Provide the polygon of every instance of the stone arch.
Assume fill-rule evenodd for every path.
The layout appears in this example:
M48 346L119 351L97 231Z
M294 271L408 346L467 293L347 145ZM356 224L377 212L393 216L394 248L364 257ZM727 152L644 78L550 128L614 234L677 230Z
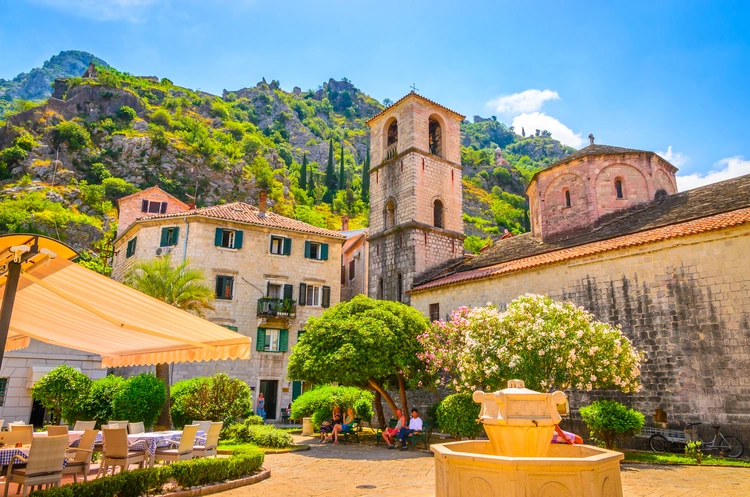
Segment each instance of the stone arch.
M384 282L382 277L381 276L378 280L377 292L376 299L379 300L383 300L384 296Z
M435 197L432 202L433 212L433 226L440 228L445 228L445 205L441 198Z
M398 121L395 117L391 117L385 121L383 129L383 159L387 161L395 157L398 153L398 137L399 139Z
M651 200L649 185L648 181L641 170L631 165L622 163L615 163L605 166L597 175L594 183L597 203L600 215ZM622 191L622 198L617 198L616 180L621 181Z
M394 198L389 198L385 204L384 213L384 229L388 230L396 226L396 222L397 206L396 202Z
M431 114L428 119L428 150L430 154L435 155L442 158L444 152L443 141L444 137L443 135L445 127L443 120L438 114Z
M677 189L672 179L663 169L658 169L654 175L654 186L655 190L663 190L670 194L676 193Z

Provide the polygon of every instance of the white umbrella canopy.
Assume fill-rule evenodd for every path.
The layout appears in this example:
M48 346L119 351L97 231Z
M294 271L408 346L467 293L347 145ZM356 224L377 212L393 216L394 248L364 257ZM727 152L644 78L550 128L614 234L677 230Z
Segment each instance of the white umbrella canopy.
M28 346L30 338L53 344L98 354L102 357L102 367L111 367L231 359L249 359L251 347L250 338L176 308L74 263L69 260L78 255L72 249L52 239L33 235L0 235L0 294L4 295L9 272L7 268L11 260L20 258L9 249L20 245L44 247L56 255L53 259L43 250L33 249L24 254L27 258L21 261L22 269L11 317L5 350L14 350Z

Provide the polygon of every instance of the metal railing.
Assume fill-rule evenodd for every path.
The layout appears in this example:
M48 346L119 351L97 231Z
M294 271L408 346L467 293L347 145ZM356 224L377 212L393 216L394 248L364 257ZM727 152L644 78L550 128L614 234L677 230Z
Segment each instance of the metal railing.
M259 299L257 303L257 317L280 317L292 319L296 318L296 301L289 299L281 299L264 297Z

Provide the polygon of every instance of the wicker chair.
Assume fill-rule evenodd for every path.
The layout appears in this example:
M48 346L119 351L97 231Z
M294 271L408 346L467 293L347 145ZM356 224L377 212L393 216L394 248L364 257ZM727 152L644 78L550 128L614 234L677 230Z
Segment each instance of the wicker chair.
M68 435L69 431L68 426L66 425L54 426L56 425L49 425L47 428L47 432L48 436L55 436Z
M9 424L9 431L18 434L21 442L25 444L31 444L33 439L33 425L19 424Z
M200 427L197 425L189 425L184 427L181 437L179 442L166 441L171 445L177 448L157 449L155 453L155 461L176 462L176 461L189 460L193 458L193 450L197 432Z
M30 487L46 485L51 486L59 486L61 482L62 472L68 441L68 436L49 436L37 438L31 445L28 458L16 455L11 460L8 467L4 492L4 497L7 497L11 481L18 484L18 494L23 489L23 496L25 496ZM14 467L15 460L26 464L25 468Z
M108 423L110 427L124 428L128 429L129 422L128 420L120 421L115 421L110 420ZM114 426L111 425L116 425Z
M91 430L95 429L96 425L96 421L76 421L75 425L74 426L73 431L80 431Z
M145 427L143 422L137 422L135 423L129 423L128 426L128 432L131 434L138 434L145 433Z
M5 431L0 433L0 441L4 445L8 447L12 447L19 443L24 444L29 444L32 442L33 438L32 434L26 431Z
M223 422L213 422L210 426L206 432L205 430L206 436L197 438L204 441L204 445L195 445L193 448L193 453L194 457L208 457L217 455L217 448L219 436L223 425Z
M146 450L131 451L130 446L140 442L139 439L132 444L128 443L127 430L124 428L103 428L102 431L104 443L104 447L102 459L98 474L106 473L111 466L114 474L115 468L119 466L122 472L128 470L129 466L133 464L139 464L139 468L143 468L147 460Z
M79 442L79 446L69 448L68 453L73 453L73 457L69 459L67 464L61 473L66 474L73 474L74 483L77 483L77 474L82 474L85 482L90 471L91 460L93 452L93 447L99 430L91 429L85 431Z
M205 433L203 434L207 434L210 427L212 423L211 421L193 421L191 424L200 426L199 427L199 431L201 431Z

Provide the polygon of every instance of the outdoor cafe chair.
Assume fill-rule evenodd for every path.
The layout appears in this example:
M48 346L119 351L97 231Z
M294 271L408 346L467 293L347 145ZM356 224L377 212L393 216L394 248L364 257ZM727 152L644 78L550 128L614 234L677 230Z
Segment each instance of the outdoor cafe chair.
M53 425L49 425L47 428L47 432L48 436L53 436L68 435L69 431L67 425L63 425L57 426Z
M0 428L1 430L4 424L4 420L0 420Z
M27 444L31 444L33 437L33 425L17 424L10 424L9 429L11 432L18 433L22 443Z
M198 425L199 427L199 431L204 432L202 433L207 434L210 427L212 423L212 421L208 420L210 421L194 421L190 424L194 425Z
M10 461L6 475L4 497L8 496L9 487L12 482L18 484L18 494L22 488L24 497L30 487L45 485L60 486L63 466L68 445L68 436L51 436L37 438L30 446L28 458L16 454ZM23 469L13 464L17 461L27 464Z
M75 425L74 426L73 431L80 431L91 430L95 429L96 425L96 421L76 421Z
M61 473L66 474L73 474L74 483L77 483L77 475L82 473L85 482L87 479L90 469L94 443L98 434L98 430L92 429L87 429L84 433L80 440L78 447L73 447L69 448L68 452L73 453L73 457L69 459L67 464Z
M33 438L33 434L27 431L7 431L3 432L0 432L0 445L3 445L7 447L12 447L19 443L24 444L31 444Z
M128 432L131 434L138 434L145 433L145 427L143 422L137 422L135 423L129 423L128 426Z
M165 440L171 445L177 448L161 449L157 448L155 455L155 461L176 462L176 461L189 460L193 458L193 452L196 436L199 426L197 425L186 425L183 430L179 442Z
M113 473L118 466L124 471L128 470L129 466L133 464L139 464L139 468L143 468L147 459L146 450L131 451L129 446L142 442L138 440L130 444L127 435L127 428L122 428L103 428L102 433L104 442L102 459L99 471L99 474L105 473L111 465L113 469Z
M14 428L12 427L21 426L26 426L26 423L22 421L13 421L8 424L8 430L12 430Z
M204 445L194 445L193 452L194 457L205 457L216 456L219 436L224 422L213 422L205 433L206 435L202 437L197 437L198 440L204 440Z
M128 428L129 421L127 420L121 421L117 421L110 420L108 423L110 427L124 428ZM111 425L116 425L114 426Z

